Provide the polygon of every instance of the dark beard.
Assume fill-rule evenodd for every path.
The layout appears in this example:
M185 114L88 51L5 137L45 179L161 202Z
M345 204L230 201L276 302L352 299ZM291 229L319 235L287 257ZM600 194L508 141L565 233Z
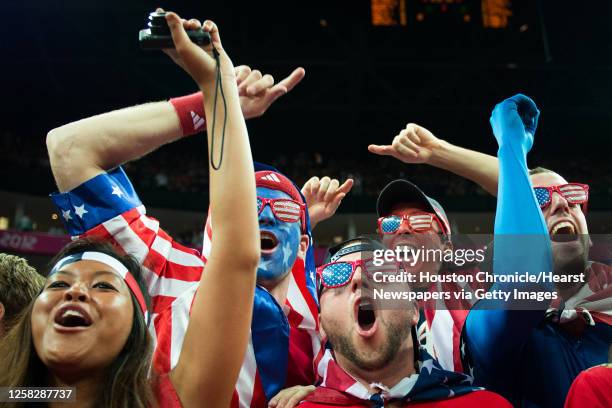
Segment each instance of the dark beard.
M377 370L385 367L396 357L401 345L410 334L411 326L407 318L406 321L398 324L385 325L388 332L388 339L380 353L379 359L371 360L367 360L361 356L351 342L350 336L342 333L327 333L330 342L335 352L342 355L361 370Z

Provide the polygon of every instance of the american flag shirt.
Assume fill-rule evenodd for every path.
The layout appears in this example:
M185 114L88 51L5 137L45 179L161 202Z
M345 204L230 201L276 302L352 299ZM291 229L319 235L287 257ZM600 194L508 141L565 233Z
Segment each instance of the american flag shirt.
M94 177L68 192L50 194L72 238L97 237L106 240L124 252L133 256L140 262L152 301L150 331L155 344L153 366L157 373L164 374L170 371L177 363L189 319L190 310L206 261L199 251L179 244L161 228L157 220L146 215L146 211L124 170L120 167ZM319 351L317 301L315 295L313 245L308 248L306 260L297 260L292 271L286 304L281 306L262 286L256 289L250 340L232 400L232 407L266 407L268 400L284 387L299 384L309 384L314 381L313 358ZM203 253L210 253L210 242L205 239ZM211 223L207 222L206 236L210 238Z
M445 370L464 372L461 355L461 334L468 314L476 299L458 299L451 295L450 299L429 300L419 304L421 315L417 331L419 342L438 362ZM487 291L490 284L478 282L475 278L472 283L440 282L432 283L429 289L430 292L441 293L445 292L454 294L462 291L474 293L478 288ZM453 274L475 276L480 270L478 266L467 266L452 271ZM446 270L439 272L441 274L451 272Z
M336 362L335 355L329 342L323 356L324 364L318 364L321 371L321 381L315 392L306 397L304 406L310 407L329 406L363 406L379 408L389 405L397 406L416 405L420 402L433 401L440 401L452 398L456 401L462 396L471 394L476 391L484 392L478 396L485 399L477 401L471 400L472 404L457 404L457 406L487 406L510 407L508 403L501 398L472 385L473 378L465 374L446 370L431 356L427 352L425 348L420 348L417 354L418 359L413 362L406 361L407 365L414 364L415 373L398 381L391 389L380 383L372 383L367 387L346 371Z

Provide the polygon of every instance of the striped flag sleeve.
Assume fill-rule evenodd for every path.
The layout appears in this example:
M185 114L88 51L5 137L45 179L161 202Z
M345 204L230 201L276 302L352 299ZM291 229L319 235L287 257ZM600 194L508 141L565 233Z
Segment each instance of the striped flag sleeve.
M108 241L121 251L135 257L143 267L143 271L152 303L152 323L150 330L156 344L154 355L154 365L160 375L168 372L177 362L183 337L187 326L190 307L202 273L204 264L198 251L179 244L159 226L159 222L153 218L146 215L146 211L125 172L120 167L109 172L100 174L68 192L51 194L52 199L60 211L67 229L73 238L84 237L96 237Z

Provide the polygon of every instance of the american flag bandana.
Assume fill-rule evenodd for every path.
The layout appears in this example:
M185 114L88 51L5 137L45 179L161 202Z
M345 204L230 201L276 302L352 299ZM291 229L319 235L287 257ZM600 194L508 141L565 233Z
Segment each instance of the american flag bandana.
M594 326L596 322L605 323L612 326L612 267L601 263L594 262L590 262L586 272L589 276L589 281L574 295L570 298L562 302L560 298L554 301L551 306L547 311L547 318L555 320L561 323L565 323L575 320L579 318L583 318L587 325Z
M232 407L267 407L267 402L282 389L289 386L312 384L315 379L313 360L321 348L321 341L318 332L318 303L315 287L316 280L313 243L308 214L305 205L306 201L294 184L272 167L256 162L256 185L284 191L297 201L304 203L304 211L305 232L309 235L310 243L304 260L297 259L292 269L286 302L282 306L282 312L267 319L258 319L255 315L252 324L251 338L232 400ZM210 212L205 227L202 258L205 262L210 254L212 242L213 221ZM268 327L272 321L280 327L286 327L288 334L288 341L278 337L273 342L268 336L274 331L268 330L264 331L261 336L257 336L259 326ZM259 287L256 296L261 300L266 295L268 302L277 303L265 289Z
M417 331L419 341L444 369L452 371L464 372L461 356L461 334L470 309L478 300L474 298L470 300L456 299L452 295L451 299L431 299L420 305L422 318ZM479 282L475 279L470 283L446 282L436 282L431 284L429 291L439 293L443 292L454 293L465 291L473 293L477 290L488 291L490 283ZM477 267L473 266L453 271L458 274L474 276L481 270Z
M385 403L392 400L406 402L415 401L432 401L455 397L483 389L472 385L473 379L470 375L444 370L427 352L422 346L418 353L419 357L415 365L417 373L402 379L394 386L389 388L377 383L370 384L370 387L378 390L378 392L372 392L365 386L341 368L335 360L333 352L330 348L326 349L320 367L324 369L320 386L315 393L305 399L306 401L317 402L318 392L325 396L326 401L330 401L330 396L333 396L334 405L350 405L354 403L355 399L372 403L377 407L383 407Z
M127 269L125 265L117 259L105 253L94 251L86 251L84 252L74 253L60 259L56 263L48 274L49 277L58 272L66 265L83 260L87 260L96 261L105 264L110 267L119 274L119 275L125 282L131 292L134 296L148 325L147 314L147 308L145 299L137 282L131 272Z

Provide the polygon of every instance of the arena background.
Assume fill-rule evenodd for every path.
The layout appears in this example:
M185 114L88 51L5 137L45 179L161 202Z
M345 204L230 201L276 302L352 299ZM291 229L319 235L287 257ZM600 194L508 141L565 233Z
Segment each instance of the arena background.
M114 109L194 92L196 85L161 52L144 52L138 48L137 35L150 11L159 6L178 11L183 16L212 19L219 24L224 45L236 65L245 64L281 79L299 65L306 69L306 79L289 94L281 99L261 118L248 121L255 160L273 164L301 185L311 176L354 177L357 183L333 219L319 225L314 235L320 247L351 235L375 231L375 201L378 191L392 178L406 177L443 203L457 230L465 233L492 232L495 200L470 182L424 165L407 165L390 158L377 157L366 152L369 143L388 143L409 122L419 123L452 143L494 154L497 147L487 120L495 103L519 91L534 98L542 113L530 164L554 168L569 180L590 183L589 223L592 234L612 232L612 190L610 170L612 103L611 3L546 0L375 0L287 2L105 1L68 1L56 2L5 0L2 7L6 17L0 27L2 118L0 129L0 250L22 254L39 267L65 239L63 225L46 194L55 189L46 154L45 137L50 129L75 120ZM201 229L208 204L206 149L201 135L165 147L126 168L149 211L175 237L190 246L201 246Z

